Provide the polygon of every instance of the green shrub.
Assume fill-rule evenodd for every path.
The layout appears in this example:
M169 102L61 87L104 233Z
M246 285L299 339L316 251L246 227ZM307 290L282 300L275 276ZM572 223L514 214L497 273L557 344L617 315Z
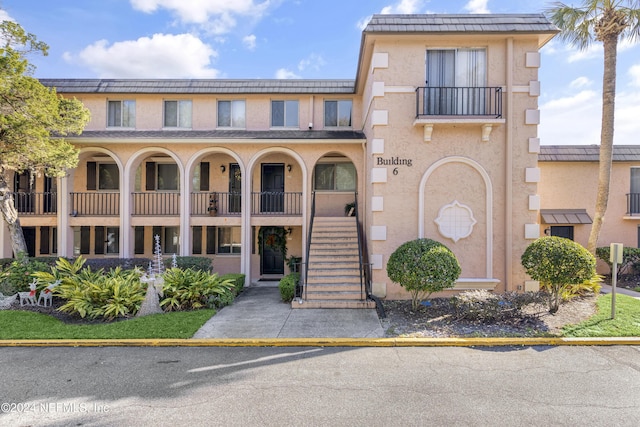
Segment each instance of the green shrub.
M487 323L491 323L511 319L516 319L529 316L535 316L540 314L534 310L529 315L523 312L524 308L531 305L545 305L544 295L539 292L528 292L524 293L508 292L500 294L496 294L485 290L475 290L461 293L451 298L451 303L455 310L457 320L464 320Z
M278 286L281 298L285 302L291 302L295 296L295 291L300 279L300 273L290 273L282 278L279 282Z
M119 267L124 270L129 270L139 268L145 271L148 269L149 263L151 260L147 258L93 258L91 259L86 259L85 266L90 268L95 271L102 269L106 271L114 269Z
M160 304L165 310L169 311L208 308L212 308L216 306L216 301L220 301L219 296L228 293L232 294L232 282L229 280L222 280L217 274L213 274L202 270L170 268L163 275L164 280L163 291L163 298Z
M0 274L0 292L6 295L11 295L17 292L29 291L29 284L33 279L32 274L41 271L48 271L49 265L31 258L30 260L26 255L22 253L8 265L4 268Z
M117 268L106 273L101 269L95 272L89 267L81 269L77 274L71 274L63 277L60 285L53 289L54 295L66 301L58 310L77 315L81 317L96 318L100 317L110 320L119 317L128 317L136 314L145 296L146 286L141 284L138 272L134 270L124 270Z
M177 268L184 269L200 270L208 272L213 272L212 258L205 257L191 256L177 256L176 258ZM173 261L173 257L164 258L164 264L166 268L171 268Z
M392 281L398 283L412 294L412 306L414 310L418 308L421 299L428 299L432 293L453 287L461 272L461 268L457 259L451 250L439 242L429 239L417 239L403 244L394 251L387 264L387 274Z
M522 264L526 271L534 280L538 280L542 287L549 290L549 312L554 314L558 310L562 293L569 287L591 280L596 276L595 266L596 262L595 257L581 245L568 239L555 236L546 236L536 240L528 246L521 258Z
M221 280L227 280L231 282L234 290L235 296L239 295L242 291L244 286L245 280L245 275L240 273L230 273L220 276Z
M631 270L637 269L637 265L640 264L640 248L627 247L623 247L623 260L618 266L618 277L623 274L630 274L634 272ZM596 256L603 261L609 266L611 273L612 269L612 264L610 261L610 246L605 247L600 247L596 248Z

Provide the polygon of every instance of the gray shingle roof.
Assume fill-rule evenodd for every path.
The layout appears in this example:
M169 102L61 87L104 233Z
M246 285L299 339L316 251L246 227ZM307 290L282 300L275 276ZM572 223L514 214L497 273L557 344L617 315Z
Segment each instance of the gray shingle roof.
M56 87L59 93L121 93L174 94L354 94L354 80L313 80L291 79L258 79L236 80L214 79L40 79L41 83L48 87Z
M540 153L537 159L541 162L597 162L599 159L599 151L600 147L597 145L571 146L573 145L552 145L546 146L544 145L540 147ZM621 162L640 161L640 145L614 145L613 156L613 161Z
M506 32L541 33L558 32L558 28L552 24L543 14L426 14L424 15L374 15L365 29L364 33L450 33L461 32L502 33Z
M340 130L336 131L320 130L275 130L259 131L237 130L152 130L148 131L142 130L108 130L106 131L85 131L79 136L69 136L65 138L71 140L78 138L127 139L135 140L138 139L183 139L187 140L192 139L225 139L229 140L238 139L264 139L293 140L297 139L312 140L365 140L366 138L363 132L359 131Z

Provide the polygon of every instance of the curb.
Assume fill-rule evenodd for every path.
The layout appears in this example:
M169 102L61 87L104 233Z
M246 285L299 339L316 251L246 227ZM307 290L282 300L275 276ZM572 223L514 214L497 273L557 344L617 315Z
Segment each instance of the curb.
M0 340L0 347L485 347L508 346L612 346L625 345L640 346L640 337L582 338L562 338L553 338L248 338L192 339L138 339L104 340L97 339L77 340L64 339L56 340Z

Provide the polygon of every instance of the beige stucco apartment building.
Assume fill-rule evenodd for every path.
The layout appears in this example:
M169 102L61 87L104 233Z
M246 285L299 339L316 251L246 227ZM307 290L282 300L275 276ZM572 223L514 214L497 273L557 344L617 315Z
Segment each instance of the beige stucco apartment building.
M318 301L349 299L346 294L356 293L357 283L371 284L371 293L384 298L406 297L406 293L386 276L386 263L392 251L406 241L426 236L445 243L459 258L463 272L455 289L523 290L530 286L519 259L526 246L544 231L539 212L552 190L544 186L555 166L538 163L541 142L537 139L540 50L558 31L541 14L512 15L375 15L363 31L355 80L174 80L42 79L43 84L56 88L62 96L79 98L91 111L92 118L82 135L68 139L80 149L80 164L66 177L57 181L39 177L31 187L28 176L15 176L16 202L32 255L103 257L152 257L154 235L160 236L164 254L212 256L216 272L245 272L248 282L279 277L289 272L277 242L286 240L287 256L300 257L310 285L308 289ZM345 217L349 203L357 201L357 217ZM11 257L11 249L4 236L0 256ZM549 208L574 207L550 203Z

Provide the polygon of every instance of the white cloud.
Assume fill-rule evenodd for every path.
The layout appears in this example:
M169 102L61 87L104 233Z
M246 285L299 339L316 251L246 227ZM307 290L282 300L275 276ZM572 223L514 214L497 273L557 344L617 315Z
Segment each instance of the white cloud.
M589 90L584 90L573 96L551 100L541 105L541 124L539 128L539 135L543 144L556 144L568 145L587 144L600 144L601 116L601 93ZM636 91L618 92L616 96L615 126L614 143L619 145L638 144L637 136L640 132L640 101L640 92Z
M307 69L318 71L326 64L322 56L314 53L312 53L306 58L300 61L298 65L298 70L303 71Z
M628 73L631 78L631 83L629 83L633 86L640 87L640 64L631 67L628 71Z
M423 9L428 1L425 0L400 0L393 4L383 7L379 14L404 14L427 13ZM363 31L373 15L369 15L357 21L356 26L359 30Z
M383 8L380 13L383 14L413 14L418 12L424 6L425 2L424 0L400 0L394 4L384 7Z
M211 16L226 15L236 15L261 16L266 10L270 4L269 0L258 2L254 0L175 0L130 0L132 7L146 13L152 13L162 8L174 13L185 23L191 23L202 24L208 22Z
M463 8L470 13L477 14L486 14L491 13L488 7L488 0L469 0L467 4Z
M573 145L580 144L599 144L601 107L601 102L596 91L584 90L572 96L549 100L540 106L541 116L541 123L539 129L539 134L542 144L559 144L564 145L569 144Z
M297 75L293 72L284 68L281 68L276 71L275 76L276 79L299 79L302 77L298 75Z
M582 76L575 79L570 83L570 87L573 88L579 89L585 87L591 86L593 83L593 81L587 77Z
M251 35L245 36L242 41L244 46L248 49L253 51L256 47L256 36L252 34Z
M217 56L216 51L191 34L168 35L162 34L155 34L151 38L143 37L133 41L116 42L111 45L105 40L98 41L88 46L75 56L67 52L63 55L69 63L79 63L89 68L101 78L214 78L218 76L218 70L210 68L211 59Z
M5 21L14 21L14 19L10 16L8 12L2 9L0 9L0 22Z

